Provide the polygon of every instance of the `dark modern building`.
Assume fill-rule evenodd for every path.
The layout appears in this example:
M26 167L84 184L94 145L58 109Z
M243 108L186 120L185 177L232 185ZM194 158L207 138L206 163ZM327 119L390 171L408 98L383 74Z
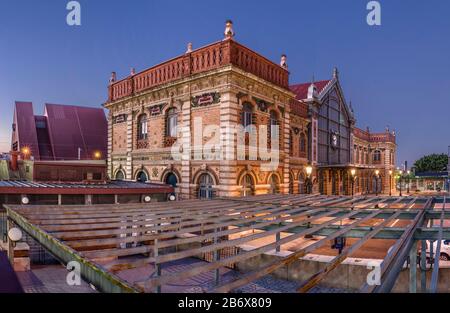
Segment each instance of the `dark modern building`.
M51 104L45 104L44 115L34 115L33 106L31 102L16 102L12 127L12 145L11 150L14 152L22 152L27 157L37 160L64 160L87 159L105 159L107 150L107 121L103 109L67 105Z

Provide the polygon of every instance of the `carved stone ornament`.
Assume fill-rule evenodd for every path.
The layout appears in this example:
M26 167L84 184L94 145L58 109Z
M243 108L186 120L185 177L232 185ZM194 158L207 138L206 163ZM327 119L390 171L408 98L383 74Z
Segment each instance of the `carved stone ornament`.
M191 97L191 104L193 108L215 104L220 102L220 93L216 92L211 92L213 93L205 93L201 95L193 97Z

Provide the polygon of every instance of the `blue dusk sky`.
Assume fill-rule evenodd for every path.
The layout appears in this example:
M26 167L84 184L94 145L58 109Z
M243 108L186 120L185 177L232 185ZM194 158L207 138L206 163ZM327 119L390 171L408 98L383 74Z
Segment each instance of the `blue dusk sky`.
M382 132L388 125L397 132L398 152L398 163L408 160L409 164L424 154L447 152L450 139L450 0L413 1L381 0L381 26L369 26L366 22L368 0L274 1L239 0L143 1L81 0L81 26L67 26L66 20L68 0L0 0L0 151L9 151L14 101L33 101L36 114L42 114L44 102L99 107L107 98L107 84L111 71L116 71L119 78L128 74L131 66L138 71L183 53L188 42L192 42L195 48L222 39L225 19L233 19L236 40L278 63L282 53L287 53L291 83L306 82L314 76L316 80L331 79L333 66L338 66L346 100L352 102L359 127Z

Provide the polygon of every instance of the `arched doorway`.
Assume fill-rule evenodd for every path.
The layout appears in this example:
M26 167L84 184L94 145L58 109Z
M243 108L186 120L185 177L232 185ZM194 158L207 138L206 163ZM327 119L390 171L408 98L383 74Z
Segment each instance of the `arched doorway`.
M269 183L270 187L269 188L269 193L272 194L276 194L280 192L279 185L279 179L277 175L273 174L270 176Z
M382 180L380 175L380 177L372 176L372 188L371 192L374 193L381 193L382 191Z
M201 174L198 181L199 183L199 191L198 198L201 199L212 199L213 195L213 183L214 185L213 179L211 175L207 173L202 173L204 174Z
M332 195L337 195L337 174L334 170L331 175L332 175L331 177L332 179L331 178L332 186Z
M165 180L165 183L171 185L172 187L176 187L178 182L178 180L177 176L173 173L168 173Z
M119 170L116 172L115 179L115 180L119 181L123 181L125 179L125 175L123 171L124 170Z
M299 192L297 193L302 194L306 193L305 184L305 178L303 173L300 173L299 176L299 186L298 188Z
M136 181L144 183L147 182L148 178L147 173L146 175L145 171L140 171L136 176Z
M293 194L294 192L294 177L291 172L289 175L289 194Z
M249 196L254 195L254 182L252 176L248 174L247 174L243 176L241 183L242 188L241 195L242 196Z

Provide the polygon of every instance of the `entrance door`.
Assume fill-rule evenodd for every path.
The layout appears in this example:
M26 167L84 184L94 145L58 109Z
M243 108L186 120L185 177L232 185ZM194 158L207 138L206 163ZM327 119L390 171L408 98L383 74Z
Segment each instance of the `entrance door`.
M199 199L212 199L213 195L213 180L211 176L209 174L205 173L200 176L199 181Z

